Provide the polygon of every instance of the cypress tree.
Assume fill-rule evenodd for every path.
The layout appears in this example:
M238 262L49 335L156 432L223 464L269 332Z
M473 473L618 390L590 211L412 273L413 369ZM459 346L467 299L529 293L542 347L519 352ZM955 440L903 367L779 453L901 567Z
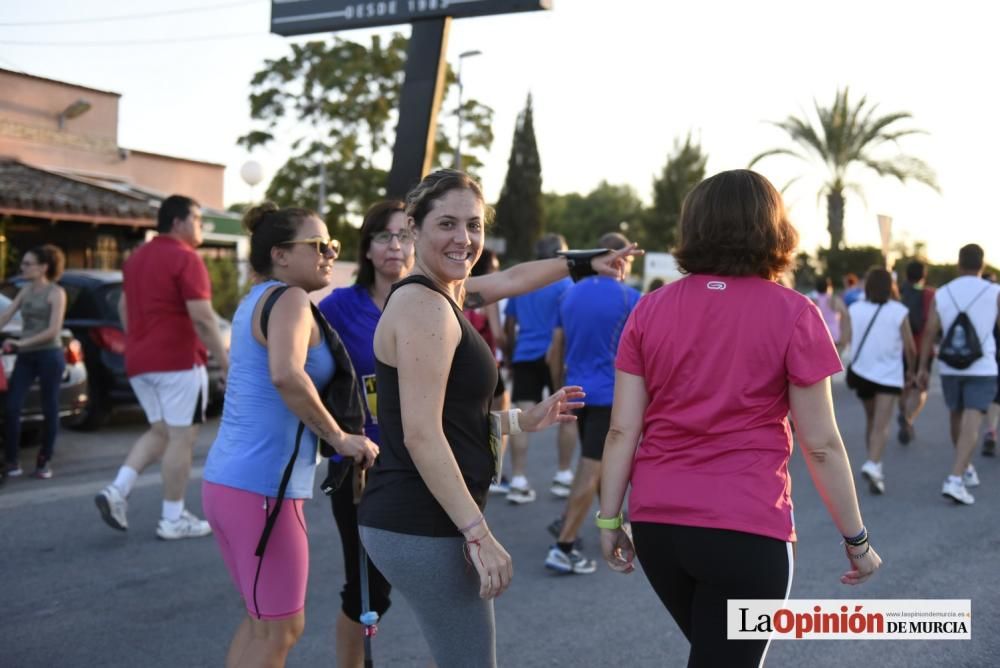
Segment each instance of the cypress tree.
M505 257L509 260L518 261L533 259L534 253L533 247L543 230L542 188L541 167L533 126L532 99L529 92L525 108L518 116L513 138L505 182L496 206L496 234L507 241Z

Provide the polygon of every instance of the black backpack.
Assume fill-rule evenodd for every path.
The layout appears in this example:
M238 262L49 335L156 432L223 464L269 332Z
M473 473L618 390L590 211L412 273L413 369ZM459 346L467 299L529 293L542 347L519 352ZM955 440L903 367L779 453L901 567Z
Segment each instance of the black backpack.
M955 301L950 289L946 291L958 311L958 315L949 327L939 347L938 358L950 367L960 370L966 369L983 356L982 344L971 320L966 312L990 286L986 286L964 309L960 309Z

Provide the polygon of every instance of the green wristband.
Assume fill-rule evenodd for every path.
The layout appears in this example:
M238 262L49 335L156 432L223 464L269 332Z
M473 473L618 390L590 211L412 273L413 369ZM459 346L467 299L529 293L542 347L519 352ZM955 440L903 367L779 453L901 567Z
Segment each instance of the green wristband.
M602 518L599 510L595 515L595 523L598 528L602 529L615 530L620 528L623 523L623 513L620 511L616 517L612 518Z

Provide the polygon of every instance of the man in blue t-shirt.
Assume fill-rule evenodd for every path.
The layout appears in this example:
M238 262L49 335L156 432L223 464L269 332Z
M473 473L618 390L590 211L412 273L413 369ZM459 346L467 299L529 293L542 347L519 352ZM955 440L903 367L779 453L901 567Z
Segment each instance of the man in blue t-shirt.
M578 531L588 515L599 485L604 444L609 427L614 390L615 372L614 362L621 333L630 314L641 296L637 290L609 277L597 276L584 279L570 287L562 296L557 313L557 327L553 336L553 354L564 363L566 384L583 386L586 396L586 406L577 413L581 452L570 496L567 500L563 518L552 525L554 533L558 529L557 543L550 548L545 563L546 567L559 572L583 574L596 572L596 562L584 557L575 546ZM630 242L620 233L607 233L600 239L599 247L617 250L627 247Z
M560 376L554 374L546 357L556 323L559 299L573 283L567 278L538 290L509 299L505 311L505 328L512 351L511 357L513 381L512 404L523 411L541 401L545 388L551 392L561 387ZM523 432L509 436L512 474L507 499L510 503L523 504L533 502L537 496L525 477L529 434ZM558 446L558 468L552 483L551 492L564 499L568 496L573 477L571 468L576 439L572 424L564 423L559 427ZM555 257L557 252L568 248L562 235L550 234L541 238L536 245L536 255L539 260Z

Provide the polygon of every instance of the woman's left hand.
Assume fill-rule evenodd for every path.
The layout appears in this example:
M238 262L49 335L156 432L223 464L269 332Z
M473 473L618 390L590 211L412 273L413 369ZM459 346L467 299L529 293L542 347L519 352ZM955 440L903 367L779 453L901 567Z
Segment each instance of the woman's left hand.
M20 343L20 341L16 339L7 339L3 342L2 349L5 354L10 354L15 352Z
M635 556L633 543L622 527L613 530L601 529L600 536L603 557L610 568L615 571L625 574L633 573L634 567L633 563Z
M634 257L643 255L644 251L638 248L638 244L633 243L619 250L595 257L591 261L591 266L599 275L611 277L617 280L624 280L627 266L631 263Z
M548 398L522 413L518 420L522 430L528 432L540 431L556 423L572 422L578 418L572 412L584 406L583 398L585 394L581 386L564 386L558 391L552 394Z

